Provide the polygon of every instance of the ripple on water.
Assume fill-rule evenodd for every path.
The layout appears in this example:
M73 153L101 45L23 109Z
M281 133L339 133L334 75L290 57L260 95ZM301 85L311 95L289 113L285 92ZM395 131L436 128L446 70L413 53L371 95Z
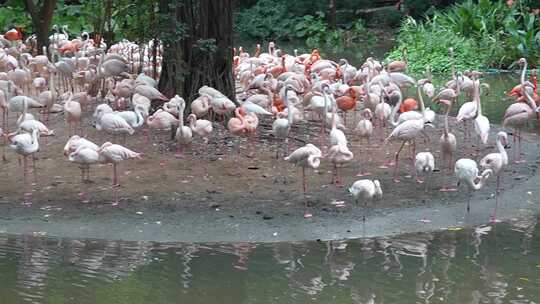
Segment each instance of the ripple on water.
M69 303L86 304L133 303L152 301L156 303L217 303L273 303L393 303L404 302L469 303L531 303L540 297L540 279L538 254L540 250L540 230L536 224L538 219L534 218L485 228L405 235L390 237L340 241L259 244L245 243L223 244L189 244L58 239L45 237L0 235L0 293L3 297L1 303Z

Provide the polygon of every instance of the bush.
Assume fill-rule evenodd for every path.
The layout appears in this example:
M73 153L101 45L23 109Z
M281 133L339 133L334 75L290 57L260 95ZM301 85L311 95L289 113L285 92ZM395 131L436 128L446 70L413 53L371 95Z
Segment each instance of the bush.
M488 0L471 1L467 0L446 10L435 12L432 17L426 17L425 21L418 24L412 19L407 19L402 25L398 38L398 47L390 54L389 59L400 58L400 49L407 46L413 72L421 68L414 62L414 58L424 61L430 57L434 60L431 64L435 71L447 71L449 67L445 63L443 56L447 56L447 50L439 50L434 44L444 45L446 49L451 46L456 50L456 61L460 69L483 68L492 67L499 68L508 66L520 57L525 57L533 65L538 64L540 59L540 21L531 8L526 6L526 1L520 1L510 5L505 1L497 1L493 3Z

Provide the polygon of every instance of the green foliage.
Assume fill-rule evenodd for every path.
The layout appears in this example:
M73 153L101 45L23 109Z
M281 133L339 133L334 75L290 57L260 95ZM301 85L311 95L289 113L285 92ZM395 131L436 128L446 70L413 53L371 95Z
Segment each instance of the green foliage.
M509 5L504 1L496 1L482 0L476 1L468 0L462 3L457 4L444 11L435 12L432 17L428 17L423 23L418 24L409 19L402 24L398 38L398 47L388 56L391 60L400 56L400 49L407 46L411 64L414 71L424 69L413 62L415 57L422 59L433 51L431 66L437 71L447 71L448 67L445 63L446 50L436 51L432 45L436 43L444 45L446 49L451 46L456 50L456 61L461 69L496 67L506 67L519 58L524 57L533 64L538 64L540 60L540 21L527 5L525 0Z
M421 23L417 23L413 18L408 17L403 23L398 36L398 45L400 46L390 53L387 60L402 60L402 48L407 47L408 70L414 74L418 74L423 73L429 64L432 68L433 73L449 71L452 63L449 54L449 48L453 47L454 49L457 68L461 70L470 69L477 69L483 66L484 59L482 54L477 53L477 47L474 40L456 34L441 27L435 26L427 26Z
M21 0L8 0L4 5L0 7L0 30L5 31L16 26L19 26L26 29L30 27L30 20L28 16L25 11L25 8Z
M236 14L236 24L235 26L238 33L244 36L255 39L268 39L279 40L283 39L290 40L294 35L294 24L300 19L290 14L287 10L287 6L282 3L271 0L259 0L256 5L248 9L242 11Z

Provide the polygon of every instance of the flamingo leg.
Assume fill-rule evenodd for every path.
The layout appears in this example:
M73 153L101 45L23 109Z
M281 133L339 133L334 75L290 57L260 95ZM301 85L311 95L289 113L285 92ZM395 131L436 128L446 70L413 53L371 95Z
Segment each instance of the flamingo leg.
M183 151L184 149L182 144L178 143L176 145L176 152L175 157L178 158L183 158L184 156Z
M395 155L395 162L394 173L394 177L393 179L395 183L396 183L400 182L398 175L399 159L399 155L401 152L406 142L407 141L403 141L399 149L398 150Z
M496 223L494 222L498 222L497 217L497 213L499 201L500 189L500 181L501 177L499 173L497 176L496 195L496 200L495 209L490 221Z

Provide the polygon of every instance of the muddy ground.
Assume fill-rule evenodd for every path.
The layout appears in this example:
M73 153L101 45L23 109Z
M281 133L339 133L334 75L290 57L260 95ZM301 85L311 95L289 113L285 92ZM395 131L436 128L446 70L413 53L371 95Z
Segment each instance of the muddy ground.
M466 191L444 193L438 191L444 182L454 183L454 175L442 170L437 144L441 133L442 117L438 118L436 130L429 130L430 142L419 141L417 151L432 150L436 158L436 172L430 176L425 193L423 184L417 184L409 174L410 161L403 157L400 168L401 183L392 182L392 167L385 169L378 168L385 160L384 155L391 156L401 143L395 142L385 147L381 145L382 135L378 129L369 146L371 157L364 169L372 174L363 178L378 178L385 196L368 210L368 219L364 228L361 218L364 211L361 206L354 206L347 189L355 180L360 167L358 160L366 158L365 148L353 134L353 115L349 114L347 134L356 159L341 170L344 187L331 185L331 164L325 159L318 170L308 170L308 203L312 218L304 219L304 197L301 191L300 170L284 161L282 155L276 160L276 149L285 147L271 135L271 120L262 119L256 139L240 138L240 154L236 154L236 138L230 137L219 122L214 125L215 136L207 147L197 138L181 159L174 158L174 147L168 132L152 134L151 144L145 145L141 131L129 138L124 146L144 153L143 159L126 161L120 165L120 204L112 207L111 165L92 166L90 183L81 184L79 168L65 159L61 151L68 137L64 115L51 117L51 127L58 135L40 140L42 147L37 156L37 179L33 189L33 205L23 205L22 168L15 153L7 149L7 162L1 164L0 187L0 231L8 233L23 233L40 232L58 236L171 241L268 241L355 237L367 234L383 234L430 229L462 224L467 195ZM538 135L527 133L524 137L525 164L511 164L505 173L503 194L508 203L524 204L524 210L535 210L539 199L530 194L530 204L518 196L527 192L521 187L538 179L537 171L540 148ZM494 203L495 177L485 188L473 194L473 201L482 202L485 207L473 209L478 218L470 217L469 221L480 223L488 221ZM310 142L320 146L319 122L309 121L293 128L291 150ZM88 117L83 122L83 134L98 144L108 141L122 143L122 139L99 133L92 126ZM458 159L477 146L462 142L463 133L452 121L451 126L459 141ZM476 160L495 149L493 134L488 146L483 147ZM502 206L501 218L516 216L514 209ZM82 203L78 195L82 188L90 194L90 203ZM14 127L16 118L11 117L9 126ZM494 135L499 128L491 127ZM344 206L335 205L344 200ZM410 156L406 148L404 156Z

